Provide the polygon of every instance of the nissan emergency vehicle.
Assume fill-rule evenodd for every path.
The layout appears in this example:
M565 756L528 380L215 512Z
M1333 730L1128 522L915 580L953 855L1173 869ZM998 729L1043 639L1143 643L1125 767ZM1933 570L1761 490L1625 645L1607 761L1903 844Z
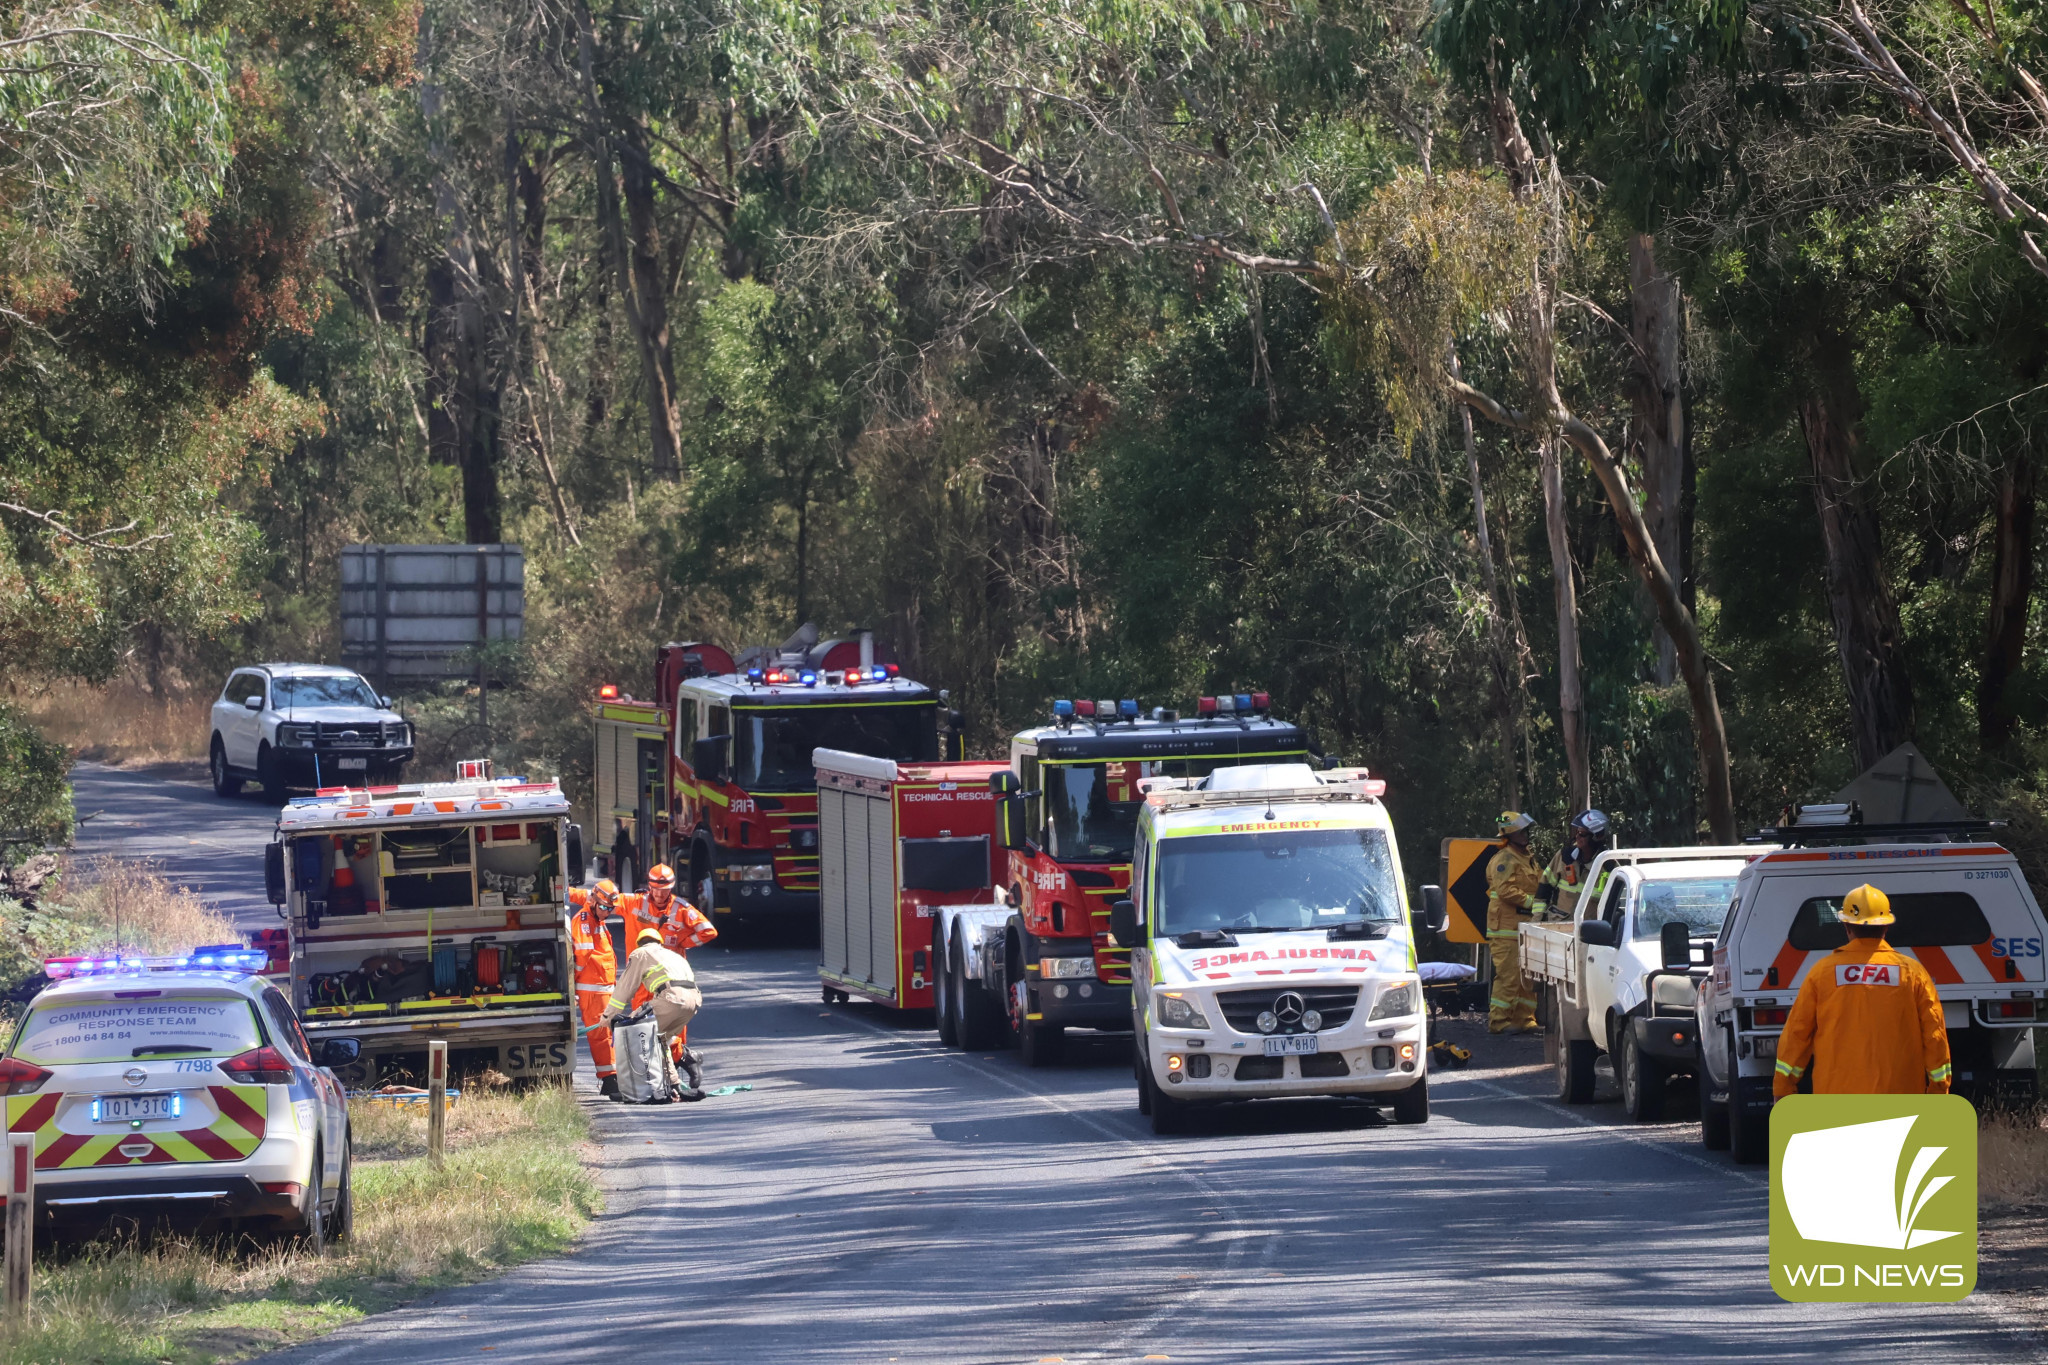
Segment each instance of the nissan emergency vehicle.
M1158 1133L1178 1132L1198 1105L1269 1097L1342 1096L1390 1107L1396 1123L1423 1123L1429 1118L1427 1017L1398 849L1382 796L1386 785L1359 768L1319 774L1304 762L1220 768L1203 779L1147 780L1137 824L1130 896L1110 909L1114 937L1131 951L1138 1106Z
M2012 853L1979 835L1986 826L1958 827L1951 843L1942 827L1860 827L1842 822L1832 826L1801 823L1771 832L1787 846L1755 854L1737 877L1732 905L1713 948L1711 973L1697 995L1703 1145L1710 1149L1732 1148L1738 1162L1763 1162L1768 1152L1768 1125L1779 1036L1810 969L1848 939L1838 915L1845 894L1867 882L1886 893L1897 921L1886 930L1887 942L1925 967L1942 1002L1952 1051L1952 1089L1981 1106L1992 1101L2031 1104L2038 1094L2033 1034L2047 981L2043 953L2048 924ZM1839 818L1843 807L1818 808ZM1882 842L1828 842L1867 838Z
M266 955L229 945L175 958L52 958L44 968L53 983L36 997L16 1027L0 1067L9 1132L33 1134L36 1212L41 1223L90 1231L117 1219L287 1233L317 1251L328 1237L347 1238L353 1217L349 1118L345 1093L329 1067L354 1061L354 1043L310 1041L285 997L260 974Z

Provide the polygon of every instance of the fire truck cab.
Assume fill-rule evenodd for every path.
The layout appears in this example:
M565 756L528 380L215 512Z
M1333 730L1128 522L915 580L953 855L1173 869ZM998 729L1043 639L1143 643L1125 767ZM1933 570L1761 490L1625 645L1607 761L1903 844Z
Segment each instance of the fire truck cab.
M1300 726L1271 718L1267 693L1201 697L1193 717L1160 706L1142 714L1137 701L1055 701L1051 724L1019 732L1011 741L1009 769L989 779L998 799L999 842L1006 848L1007 875L1001 890L1008 913L999 924L983 924L964 914L944 915L938 923L933 955L941 977L941 1030L978 1038L978 997L997 1002L1029 1066L1057 1061L1068 1028L1126 1031L1132 1018L1129 953L1109 938L1109 906L1128 895L1133 844L1143 797L1137 784L1147 778L1202 778L1219 767L1308 761L1308 740Z
M610 871L625 890L636 887L654 863L669 863L692 902L714 916L813 923L819 904L818 798L813 752L822 748L908 763L938 761L940 695L904 677L870 633L821 641L809 626L778 648L746 650L737 659L721 647L699 642L663 645L656 658L656 699L640 702L603 688L596 715L595 816L612 830Z

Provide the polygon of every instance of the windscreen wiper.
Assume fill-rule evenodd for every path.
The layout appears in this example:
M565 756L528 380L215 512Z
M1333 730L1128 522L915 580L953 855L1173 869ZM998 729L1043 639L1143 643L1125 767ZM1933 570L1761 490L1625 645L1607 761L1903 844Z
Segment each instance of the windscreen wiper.
M1357 938L1378 939L1387 937L1391 927L1387 922L1361 919L1350 919L1328 926L1328 938L1333 941L1342 938Z
M132 1050L131 1057L136 1058L152 1055L183 1052L206 1052L214 1050L210 1045L190 1044L161 1044L140 1046Z
M1182 950L1203 947L1215 947L1236 946L1236 941L1230 931L1215 929L1199 929L1185 932L1176 936L1174 941Z

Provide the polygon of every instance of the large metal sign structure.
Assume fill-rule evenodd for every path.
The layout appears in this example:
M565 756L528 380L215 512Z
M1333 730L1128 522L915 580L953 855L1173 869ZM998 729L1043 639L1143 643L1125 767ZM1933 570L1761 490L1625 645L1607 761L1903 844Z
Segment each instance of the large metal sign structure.
M457 545L356 545L341 550L341 593L342 657L380 684L479 676L478 647L522 637L525 565L521 546L504 544Z

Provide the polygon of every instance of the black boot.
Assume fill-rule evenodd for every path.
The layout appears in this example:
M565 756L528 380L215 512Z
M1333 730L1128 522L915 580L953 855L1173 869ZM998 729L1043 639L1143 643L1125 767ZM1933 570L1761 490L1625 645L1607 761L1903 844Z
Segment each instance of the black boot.
M701 1092L704 1086L703 1055L693 1048L686 1047L682 1055L680 1066L690 1088Z
M620 1093L616 1075L601 1077L600 1092L600 1097L615 1100L620 1100Z

